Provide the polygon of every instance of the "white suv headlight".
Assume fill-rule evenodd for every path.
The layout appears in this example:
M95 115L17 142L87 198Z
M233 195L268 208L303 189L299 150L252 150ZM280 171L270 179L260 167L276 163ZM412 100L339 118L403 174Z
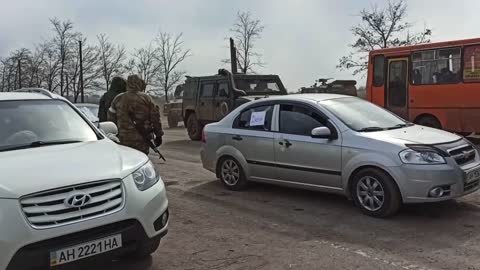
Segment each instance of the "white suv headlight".
M138 189L141 191L147 190L159 181L160 177L155 168L153 164L150 161L147 163L139 169L132 174L134 181Z
M408 164L416 164L425 165L432 164L430 165L441 164L445 164L446 162L444 158L438 153L433 150L424 149L420 150L408 149L403 151L399 153L399 155L402 162Z

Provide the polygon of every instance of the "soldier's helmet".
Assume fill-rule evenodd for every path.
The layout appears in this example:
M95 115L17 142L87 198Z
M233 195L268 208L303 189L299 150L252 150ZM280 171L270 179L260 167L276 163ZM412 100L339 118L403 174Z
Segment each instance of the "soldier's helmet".
M142 92L144 91L146 86L144 81L137 75L130 75L127 80L127 91L136 92Z

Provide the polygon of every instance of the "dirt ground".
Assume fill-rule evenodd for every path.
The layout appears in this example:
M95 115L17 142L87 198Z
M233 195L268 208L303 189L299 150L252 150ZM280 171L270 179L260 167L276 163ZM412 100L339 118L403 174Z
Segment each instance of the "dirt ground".
M340 196L290 189L258 184L243 192L232 192L225 190L215 176L202 168L199 157L200 143L188 140L183 129L166 129L166 138L162 151L168 162L162 163L155 156L151 157L157 164L167 188L170 204L171 216L169 232L162 242L160 249L150 258L143 261L124 261L103 265L98 269L132 270L163 269L167 270L208 269L402 269L408 270L431 269L480 269L480 194L477 193L461 199L443 203L404 206L398 216L390 219L376 219L362 215L351 202Z

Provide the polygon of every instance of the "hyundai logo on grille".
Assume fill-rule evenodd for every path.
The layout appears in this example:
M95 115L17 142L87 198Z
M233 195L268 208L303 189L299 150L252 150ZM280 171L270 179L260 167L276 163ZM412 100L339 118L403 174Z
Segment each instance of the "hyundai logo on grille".
M65 198L64 204L69 207L72 208L77 208L82 207L88 204L92 199L92 197L88 194L84 192L78 192L70 194L66 199Z

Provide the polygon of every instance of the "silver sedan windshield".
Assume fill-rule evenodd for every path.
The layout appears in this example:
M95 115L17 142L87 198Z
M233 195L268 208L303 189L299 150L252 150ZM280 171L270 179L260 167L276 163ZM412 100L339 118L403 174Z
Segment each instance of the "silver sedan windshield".
M406 122L397 116L371 103L358 98L353 98L347 97L345 98L341 98L325 100L320 102L319 103L338 118L345 124L352 129L358 131L375 131L398 128L408 125Z

